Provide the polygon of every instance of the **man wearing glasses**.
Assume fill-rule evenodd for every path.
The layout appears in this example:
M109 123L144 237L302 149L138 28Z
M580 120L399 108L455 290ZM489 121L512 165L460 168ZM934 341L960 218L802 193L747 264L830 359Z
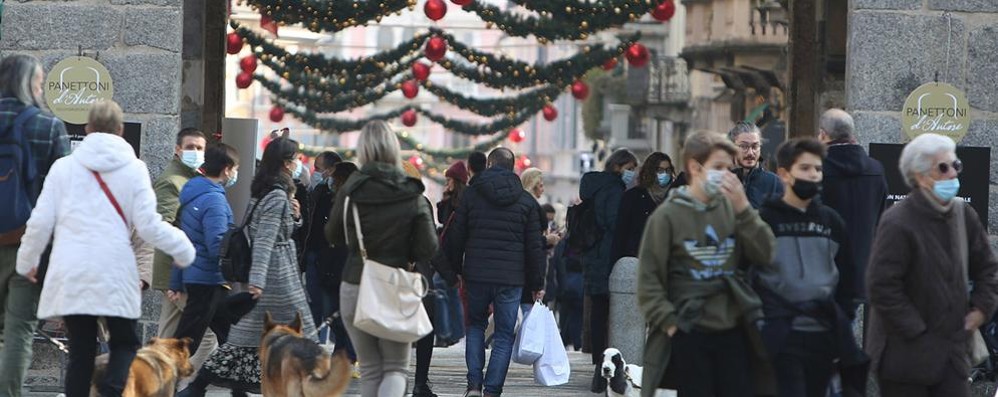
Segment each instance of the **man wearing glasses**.
M777 175L761 167L761 148L762 142L761 133L758 127L751 123L745 122L739 122L728 132L728 137L739 148L734 172L742 182L751 206L757 209L761 207L764 202L771 198L779 198L783 196L784 191L782 183Z

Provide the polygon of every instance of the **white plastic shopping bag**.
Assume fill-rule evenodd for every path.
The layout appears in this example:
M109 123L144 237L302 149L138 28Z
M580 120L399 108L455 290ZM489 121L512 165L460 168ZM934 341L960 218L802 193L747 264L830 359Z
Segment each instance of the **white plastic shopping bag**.
M561 339L553 313L545 307L544 310L540 310L536 307L531 311L530 316L534 316L534 312L544 313L540 316L543 320L545 335L545 344L544 351L540 358L533 365L533 370L536 383L546 386L555 386L567 383L569 380L571 370L568 356Z
M520 328L516 336L513 350L512 359L515 363L527 365L531 365L540 358L544 351L545 345L547 342L546 338L544 321L545 315L541 312L545 311L550 314L550 310L539 302L535 302L533 307L528 314L523 320Z

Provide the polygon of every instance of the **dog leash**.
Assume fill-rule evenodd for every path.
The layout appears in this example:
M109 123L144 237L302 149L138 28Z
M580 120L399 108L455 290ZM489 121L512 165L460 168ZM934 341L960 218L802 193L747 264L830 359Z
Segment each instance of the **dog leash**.
M308 335L306 336L311 339L316 337L321 331L331 326L333 321L341 317L339 310L323 320L320 326L316 327L316 329Z

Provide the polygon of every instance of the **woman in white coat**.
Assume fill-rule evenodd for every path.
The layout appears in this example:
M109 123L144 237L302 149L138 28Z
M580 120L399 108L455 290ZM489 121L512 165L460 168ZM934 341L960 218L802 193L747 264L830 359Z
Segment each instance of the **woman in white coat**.
M95 104L90 113L85 138L72 154L59 160L52 166L28 223L17 257L17 272L35 283L40 257L50 239L54 237L48 269L45 275L38 310L38 318L63 317L70 335L70 354L65 389L66 397L84 397L89 395L96 351L97 319L104 317L110 332L110 356L105 378L96 385L101 397L120 396L127 380L129 367L140 344L137 332L137 320L141 315L141 283L131 243L130 227L134 227L141 239L172 256L179 266L189 266L195 258L194 248L183 232L163 221L156 211L156 201L146 165L136 157L131 146L120 136L123 128L121 108L115 103L108 101Z

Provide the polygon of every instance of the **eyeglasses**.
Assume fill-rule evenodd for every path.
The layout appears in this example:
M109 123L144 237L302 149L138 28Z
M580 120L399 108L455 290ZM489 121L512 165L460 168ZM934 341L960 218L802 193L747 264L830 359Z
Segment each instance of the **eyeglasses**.
M948 174L951 167L957 174L961 173L963 169L963 163L958 159L951 163L947 163L943 162L938 164L938 169L941 174Z
M736 145L742 150L745 151L759 151L761 148L761 144L757 143L752 144L746 143Z

